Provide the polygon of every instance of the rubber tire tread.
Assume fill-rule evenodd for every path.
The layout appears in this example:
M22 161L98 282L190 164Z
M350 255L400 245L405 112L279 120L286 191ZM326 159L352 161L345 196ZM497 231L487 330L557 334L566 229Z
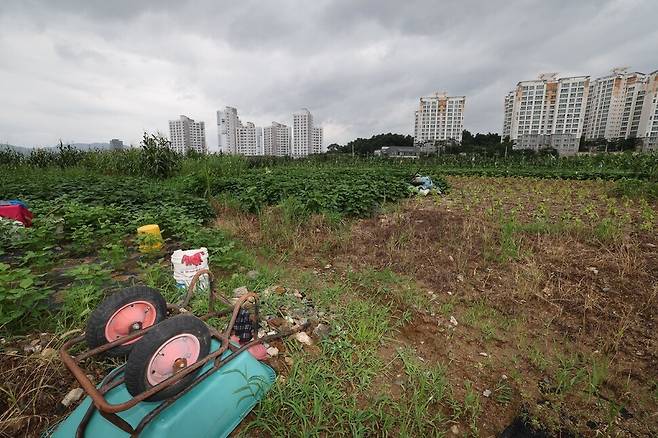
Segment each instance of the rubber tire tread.
M204 322L193 315L187 314L180 314L167 319L152 329L135 344L127 360L124 377L126 388L131 395L135 396L153 387L147 380L147 368L152 357L165 342L178 335L189 332L198 338L200 344L199 361L209 354L211 339L210 331ZM174 396L190 384L201 371L201 367L173 385L146 399L146 401L159 401Z
M109 342L105 336L105 326L112 315L119 309L129 303L135 301L144 301L149 302L156 311L156 317L154 325L164 320L167 315L167 302L158 290L144 286L132 286L121 290L105 298L96 308L90 316L87 322L85 334L86 343L89 349L94 349ZM105 352L105 356L120 357L126 357L137 342L127 345L121 345Z

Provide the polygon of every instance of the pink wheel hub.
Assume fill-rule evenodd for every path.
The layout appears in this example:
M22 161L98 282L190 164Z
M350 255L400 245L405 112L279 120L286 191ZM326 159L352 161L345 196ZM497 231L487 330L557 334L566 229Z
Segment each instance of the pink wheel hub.
M185 363L187 367L198 360L200 352L200 344L198 339L195 335L184 333L169 339L158 349L149 362L147 370L147 379L149 383L154 386L172 376L181 363Z
M108 342L112 342L137 330L148 327L154 324L157 316L157 312L151 303L144 301L135 301L127 304L116 311L109 319L105 327L105 336ZM141 338L137 338L122 345L128 345L133 343Z

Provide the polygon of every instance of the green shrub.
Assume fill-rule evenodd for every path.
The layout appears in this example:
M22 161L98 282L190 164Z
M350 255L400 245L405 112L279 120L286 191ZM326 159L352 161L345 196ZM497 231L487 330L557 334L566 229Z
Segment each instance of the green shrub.
M141 145L142 149L139 157L141 170L144 175L156 178L164 179L172 176L179 170L181 163L181 157L170 148L170 141L162 135L144 133Z

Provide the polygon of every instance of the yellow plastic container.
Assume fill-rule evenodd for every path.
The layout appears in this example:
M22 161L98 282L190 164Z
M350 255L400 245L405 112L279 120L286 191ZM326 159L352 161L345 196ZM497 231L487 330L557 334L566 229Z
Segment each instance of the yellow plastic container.
M136 230L138 235L140 244L139 247L140 252L145 253L156 251L162 248L163 244L163 241L160 229L157 224L149 224L140 227Z

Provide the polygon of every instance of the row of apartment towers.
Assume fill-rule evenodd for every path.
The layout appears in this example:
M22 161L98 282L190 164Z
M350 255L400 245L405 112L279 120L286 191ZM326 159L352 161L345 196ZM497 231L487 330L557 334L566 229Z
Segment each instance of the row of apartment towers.
M272 122L271 126L263 128L257 127L251 122L242 123L235 108L226 106L224 110L217 111L218 144L217 148L208 148L205 137L205 123L195 121L182 114L178 120L169 121L170 136L172 149L178 152L184 153L191 150L201 153L213 153L236 154L250 156L268 155L279 156L291 156L296 158L323 152L323 127L314 126L312 114L306 109L293 113L293 127L277 122Z
M535 135L569 134L578 138L584 136L587 140L640 138L653 144L658 137L658 70L648 74L636 72L627 72L625 68L613 69L610 75L591 80L589 76L565 77L559 79L555 73L542 74L537 80L519 82L514 90L510 91L505 98L504 111L503 138L508 137L512 140L519 140L522 136Z

